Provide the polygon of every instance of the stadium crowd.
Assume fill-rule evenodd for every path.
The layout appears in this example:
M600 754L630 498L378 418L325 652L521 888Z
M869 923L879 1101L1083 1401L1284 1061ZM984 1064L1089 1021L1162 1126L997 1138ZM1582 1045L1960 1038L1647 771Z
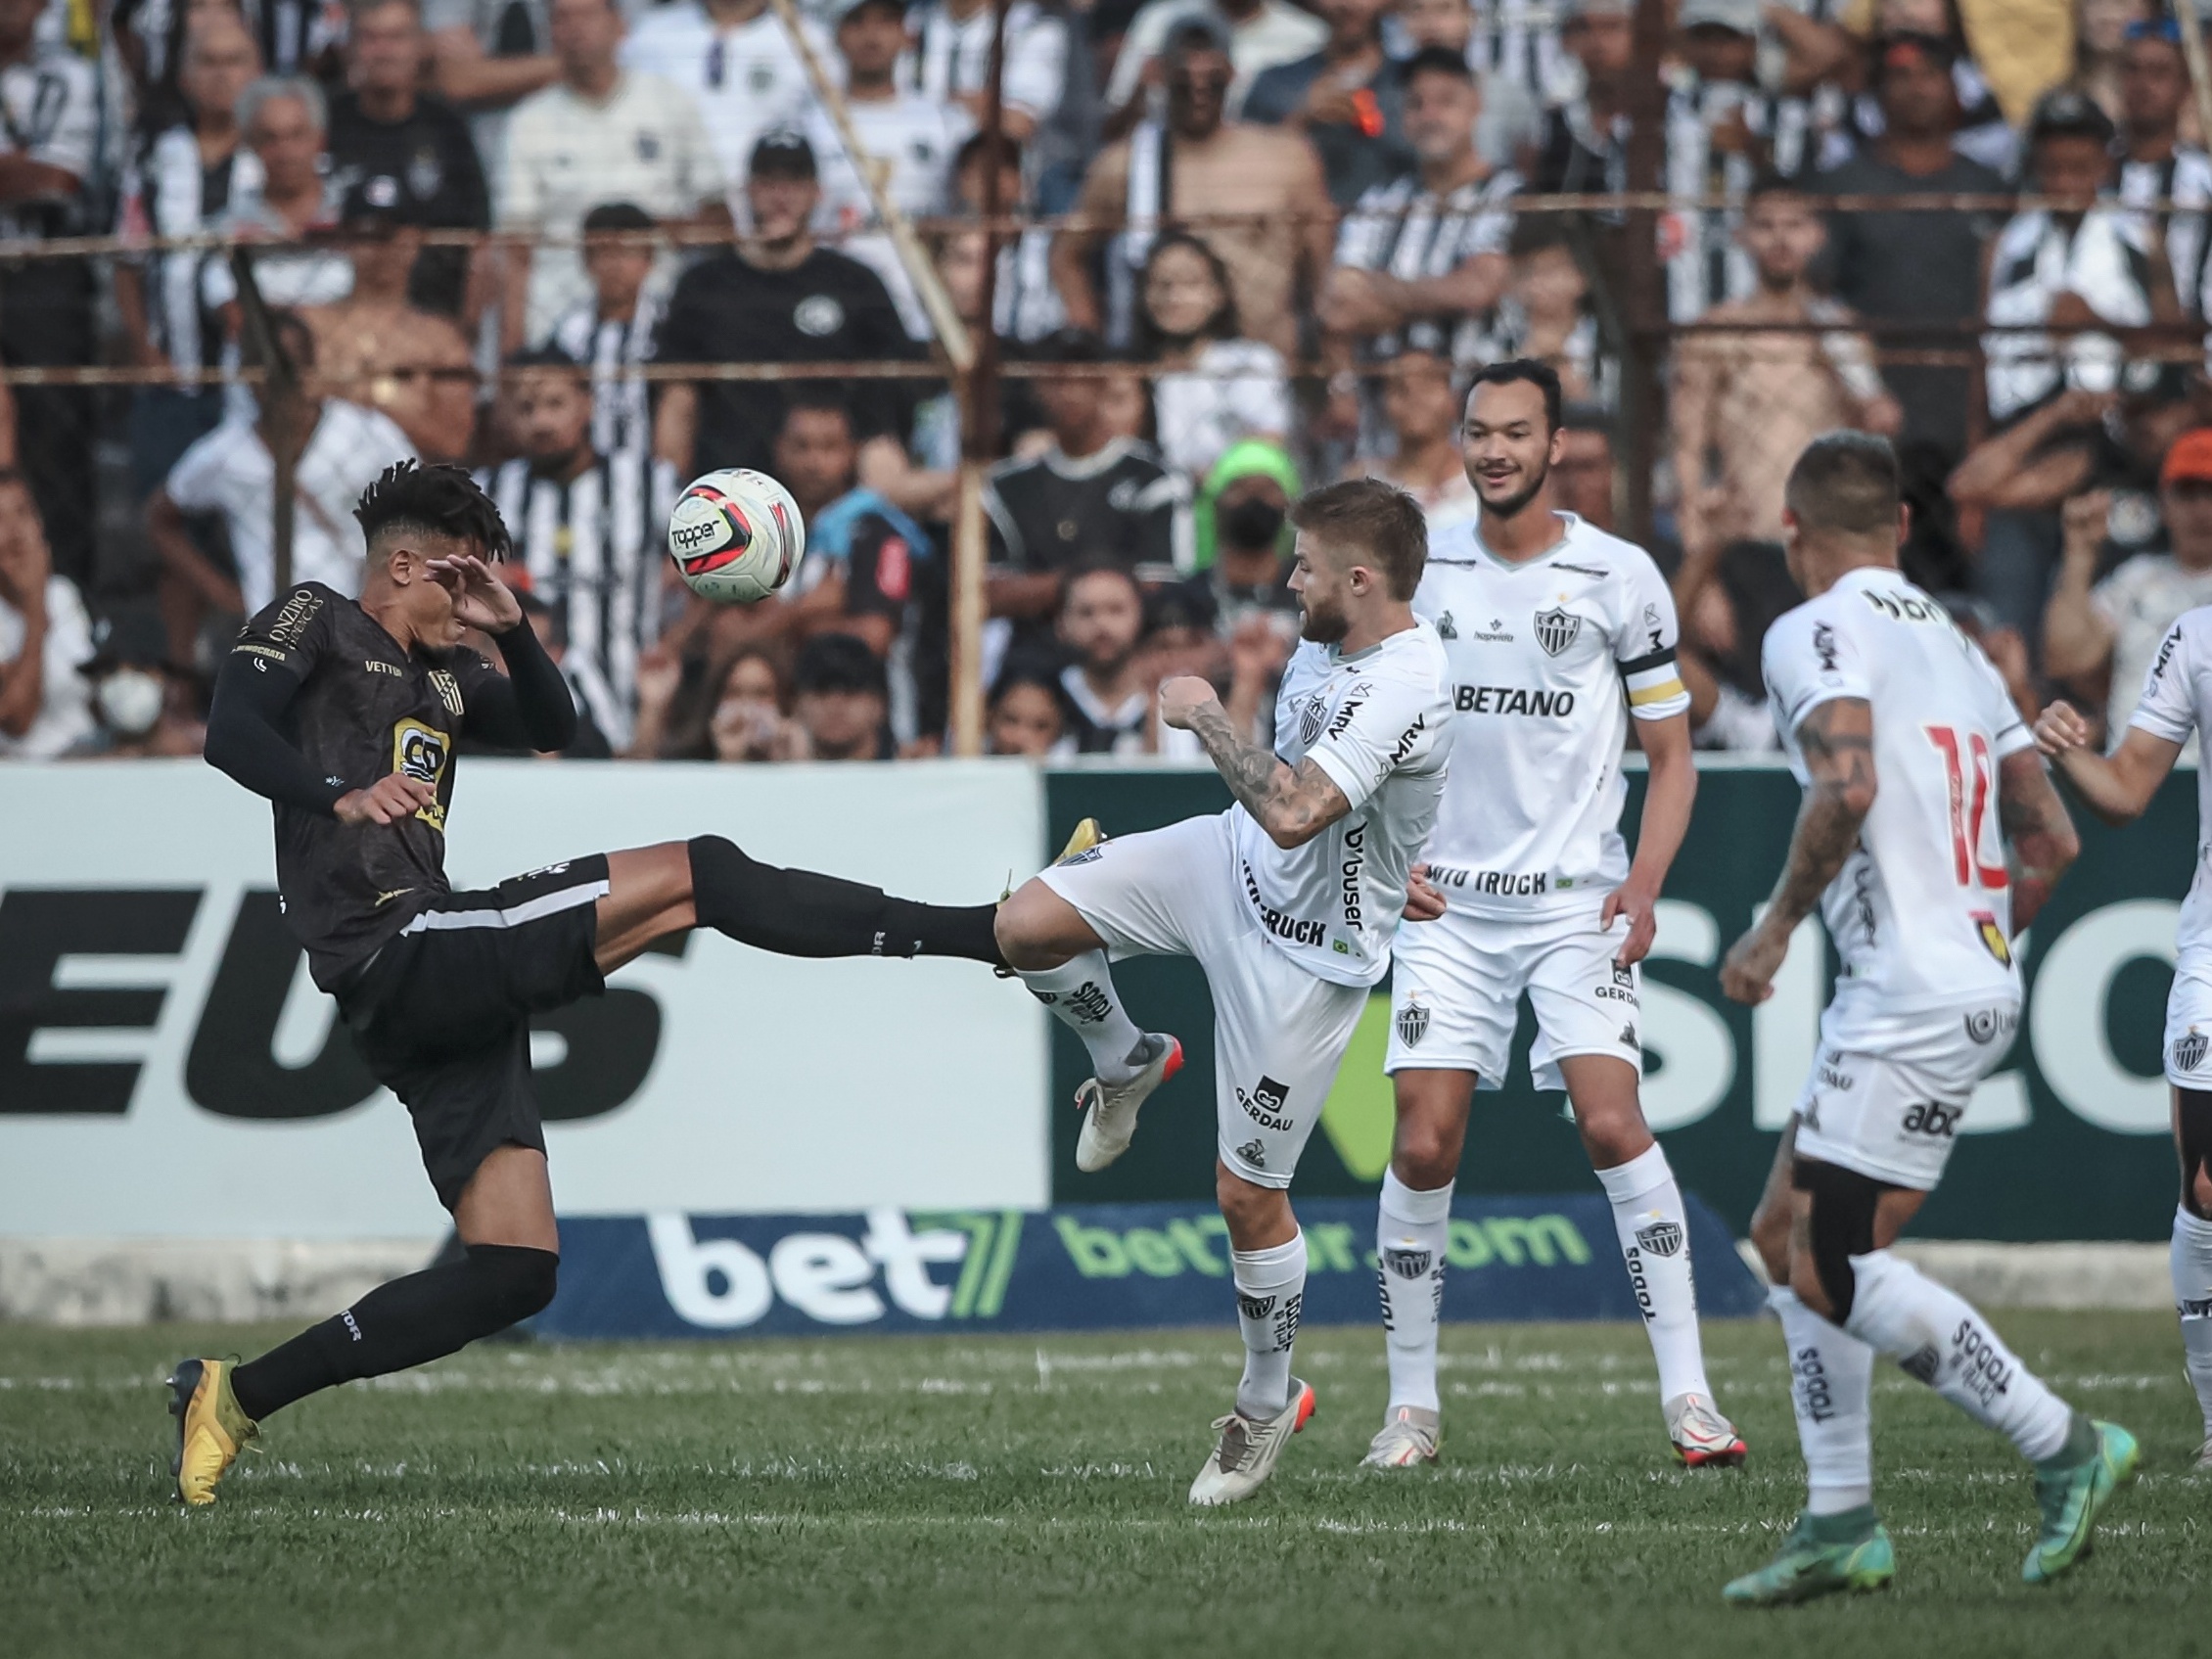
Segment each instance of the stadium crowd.
M1758 656L1766 625L1796 601L1778 544L1782 476L1815 433L1855 424L1897 441L1914 509L1908 567L1992 653L2025 710L2057 688L2121 724L2163 629L2212 594L2212 412L2203 355L2212 179L2178 24L2148 0L1676 0L1664 76L1658 257L1627 258L1619 210L1555 201L1627 188L1639 61L1627 0L1013 0L1004 26L1001 133L984 135L991 0L805 0L797 39L760 0L0 0L0 365L27 370L135 364L170 382L123 390L24 383L0 401L0 756L192 754L209 677L240 619L271 598L277 451L297 477L290 571L350 592L359 576L352 498L403 455L472 465L512 527L528 606L585 715L576 755L742 760L938 754L947 725L948 554L962 413L931 366L930 320L868 184L915 220L952 306L998 337L1006 363L989 488L988 745L1019 755L1175 755L1153 702L1164 676L1211 674L1235 717L1265 735L1296 624L1284 509L1307 484L1364 472L1404 484L1438 528L1476 512L1455 442L1463 376L1505 356L1547 360L1569 388L1564 498L1606 527L1628 456L1653 463L1655 552L1675 585L1701 746L1772 749ZM688 601L660 548L678 484L714 466L760 466L790 485L809 524L809 554L791 592L750 609ZM1667 318L1662 438L1632 444L1623 418L1624 317ZM246 247L272 327L256 330L226 249L165 244L207 234ZM788 378L645 379L648 365L780 365ZM992 201L1021 220L988 273L983 214ZM115 233L99 257L36 257L39 241ZM806 54L845 88L846 123L810 92Z

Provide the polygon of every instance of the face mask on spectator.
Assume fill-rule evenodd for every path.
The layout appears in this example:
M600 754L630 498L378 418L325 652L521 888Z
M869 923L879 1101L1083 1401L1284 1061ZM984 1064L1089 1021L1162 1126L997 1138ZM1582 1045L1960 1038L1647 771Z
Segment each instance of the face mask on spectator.
M1252 498L1237 503L1221 514L1219 522L1221 536L1227 543L1243 548L1263 548L1274 545L1285 521L1285 511L1281 506L1262 498Z
M123 738L139 738L152 730L161 717L164 699L164 687L161 678L138 668L122 668L102 678L95 696L100 716L109 729Z

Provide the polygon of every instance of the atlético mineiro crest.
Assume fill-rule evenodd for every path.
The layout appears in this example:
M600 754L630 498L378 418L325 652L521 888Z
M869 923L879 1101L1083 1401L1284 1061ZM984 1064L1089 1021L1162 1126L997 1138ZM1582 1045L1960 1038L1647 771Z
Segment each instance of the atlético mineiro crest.
M1638 1248L1648 1255L1663 1258L1670 1258L1680 1253L1683 1245L1683 1230L1681 1224L1671 1220L1661 1219L1636 1229L1635 1236Z
M1408 1048L1415 1047L1424 1037L1430 1022L1430 1012L1424 1005L1409 1001L1396 1016L1397 1033L1403 1045Z
M1570 647L1579 634L1583 618L1560 607L1537 613L1533 621L1537 641L1548 656L1557 657Z
M1301 742L1310 748L1320 736L1326 714L1326 699L1322 693L1316 692L1307 700L1301 712L1300 720Z
M2175 1040L2171 1046L2171 1057L2175 1069L2184 1072L2195 1072L2202 1064L2212 1043L2212 1038L2192 1027L2187 1034Z

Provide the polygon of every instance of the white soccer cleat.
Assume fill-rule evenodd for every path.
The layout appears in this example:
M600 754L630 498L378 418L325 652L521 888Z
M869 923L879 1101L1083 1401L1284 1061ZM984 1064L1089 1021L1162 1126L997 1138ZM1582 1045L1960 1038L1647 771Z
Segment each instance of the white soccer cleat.
M1359 1466L1383 1469L1402 1469L1437 1461L1441 1435L1441 1420L1439 1411L1404 1406L1392 1408L1382 1429L1377 1433Z
M2192 1473L2199 1474L2212 1475L2212 1436L2208 1436L2201 1448L2191 1467Z
M1718 1411L1713 1402L1698 1394L1684 1394L1667 1402L1664 1408L1672 1448L1679 1460L1688 1467L1717 1466L1727 1467L1739 1466L1747 1459L1747 1446L1732 1424Z
M1197 1506L1219 1506L1241 1500L1257 1490L1268 1477L1290 1436L1298 1432L1316 1411L1316 1396L1312 1387L1296 1377L1291 1378L1291 1403L1276 1416L1256 1420L1236 1410L1213 1423L1220 1440L1190 1488L1189 1502Z
M1171 1035L1155 1033L1145 1037L1153 1054L1143 1070L1126 1083L1108 1084L1093 1077L1079 1086L1075 1103L1085 1113L1077 1149L1077 1165L1084 1173L1096 1173L1109 1167L1128 1149L1132 1139L1139 1108L1152 1092L1178 1073L1184 1061L1180 1042Z

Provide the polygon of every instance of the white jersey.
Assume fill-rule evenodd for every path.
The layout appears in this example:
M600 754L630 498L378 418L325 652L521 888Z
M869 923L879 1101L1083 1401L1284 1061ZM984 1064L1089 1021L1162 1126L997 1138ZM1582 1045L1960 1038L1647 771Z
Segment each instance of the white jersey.
M2168 741L2186 745L2192 734L2201 734L2212 719L2212 606L2186 611L2169 628L2145 675L2140 701L2128 724ZM2179 917L2177 956L2183 967L2212 965L2212 892L2206 891L2206 853L2212 846L2212 764L2200 763L2197 772L2200 827L2195 874ZM2203 1086L2193 1078L2187 1086Z
M1549 551L1514 564L1483 548L1476 520L1463 521L1437 531L1413 608L1436 626L1449 660L1456 723L1452 778L1426 853L1432 876L1454 910L1517 921L1595 906L1628 876L1629 860L1618 826L1627 792L1621 765L1630 717L1655 721L1685 713L1689 702L1676 664L1677 619L1668 587L1647 552L1562 512L1567 532Z
M1854 1048L1900 1017L1935 1008L2020 996L2019 976L2011 955L2008 875L2000 821L1999 769L2003 758L2034 745L1994 668L1937 602L1891 568L1861 568L1774 622L1764 641L1764 669L1778 735L1800 783L1810 781L1796 733L1814 708L1835 699L1863 699L1871 705L1877 792L1856 847L1822 897L1822 915L1842 962L1833 1001L1822 1021L1823 1041Z
M1423 622L1350 657L1312 642L1301 644L1284 672L1276 708L1276 754L1292 767L1308 757L1344 792L1352 810L1316 837L1294 850L1279 849L1240 804L1228 813L1238 888L1273 944L1313 976L1343 986L1368 986L1383 978L1406 899L1409 869L1434 823L1449 758L1452 712L1447 662L1435 629Z

